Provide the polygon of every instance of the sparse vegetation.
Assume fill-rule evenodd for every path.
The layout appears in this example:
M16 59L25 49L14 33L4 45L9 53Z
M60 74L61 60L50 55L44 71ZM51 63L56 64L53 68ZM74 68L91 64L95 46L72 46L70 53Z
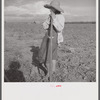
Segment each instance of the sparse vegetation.
M58 47L58 62L56 68L56 72L53 76L53 81L56 82L95 82L96 80L96 24L94 23L82 23L74 24L76 23L72 24L65 24L65 28L63 32L64 37L64 41L61 46L62 47ZM32 57L34 54L35 53L31 52L31 46L39 47L41 43L43 37L45 33L45 32L43 29L41 24L30 23L24 22L6 22L5 25L5 32L4 30L5 36L4 41L5 46L4 50L5 62L5 67L4 65L5 70L6 70L10 69L8 67L11 61L15 61L16 60L20 62L21 66L20 71L22 71L24 75L26 83L27 82L43 82L41 81L47 82L47 80L45 78L43 79L44 74L42 70L40 70L40 74L39 75L38 68L34 65L32 63Z

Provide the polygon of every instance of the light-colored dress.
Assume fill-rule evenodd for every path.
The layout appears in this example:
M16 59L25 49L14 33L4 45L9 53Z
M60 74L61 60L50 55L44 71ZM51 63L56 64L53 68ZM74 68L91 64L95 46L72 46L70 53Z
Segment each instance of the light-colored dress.
M56 60L57 58L57 47L59 43L63 42L63 37L62 33L64 26L65 19L64 18L62 14L57 14L55 20L54 18L53 23L52 36L53 36L52 41L52 60ZM41 63L44 62L51 60L50 59L50 50L49 41L50 41L48 37L49 37L50 34L49 33L50 29L49 31L50 27L50 17L43 23L43 27L46 31L46 33L41 44L40 50L39 53L39 59Z

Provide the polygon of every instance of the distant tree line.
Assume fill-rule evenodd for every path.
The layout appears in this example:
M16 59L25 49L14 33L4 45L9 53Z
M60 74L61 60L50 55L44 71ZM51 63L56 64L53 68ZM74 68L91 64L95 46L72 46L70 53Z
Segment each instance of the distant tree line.
M96 22L65 22L65 24L96 24Z

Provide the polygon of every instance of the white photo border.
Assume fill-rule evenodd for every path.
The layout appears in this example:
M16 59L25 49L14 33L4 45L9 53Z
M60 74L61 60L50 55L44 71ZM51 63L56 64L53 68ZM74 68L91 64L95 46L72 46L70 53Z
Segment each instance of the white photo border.
M100 1L96 0L96 82L91 82L93 83L87 82L63 82L65 83L59 82L60 83L52 82L53 83L49 82L44 83L40 82L32 82L18 83L20 82L12 83L5 83L4 80L4 0L2 0L2 73L2 100L35 100L33 99L40 100L42 99L47 100L65 100L98 100L98 82L99 77L98 76L99 72L98 63L98 45L98 36L99 38L98 31L99 29L98 24L99 20L98 19L98 6L99 2ZM61 85L61 87L56 87L56 85Z

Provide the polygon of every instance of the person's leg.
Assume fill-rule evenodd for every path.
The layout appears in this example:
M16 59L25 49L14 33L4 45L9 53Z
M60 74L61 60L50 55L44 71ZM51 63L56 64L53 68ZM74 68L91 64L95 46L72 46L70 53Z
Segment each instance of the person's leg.
M55 72L56 66L56 60L52 60L52 64L53 68L52 66L52 72Z

